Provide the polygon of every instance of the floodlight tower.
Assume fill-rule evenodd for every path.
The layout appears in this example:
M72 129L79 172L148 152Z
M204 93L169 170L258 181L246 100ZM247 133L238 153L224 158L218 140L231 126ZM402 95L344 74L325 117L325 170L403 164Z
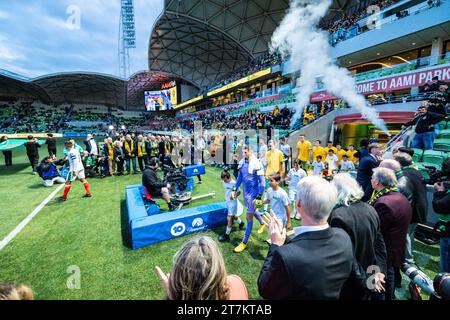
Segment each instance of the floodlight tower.
M133 0L121 0L121 8L119 28L119 43L118 48L119 70L119 76L125 79L130 75L130 62L129 49L136 48L136 35L135 26L134 5Z

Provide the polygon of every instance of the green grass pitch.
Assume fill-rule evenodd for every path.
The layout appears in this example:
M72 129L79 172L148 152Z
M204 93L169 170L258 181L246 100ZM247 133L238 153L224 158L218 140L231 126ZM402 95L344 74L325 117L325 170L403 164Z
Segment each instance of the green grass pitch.
M164 299L164 293L154 269L157 264L166 272L170 271L174 254L184 242L195 235L189 235L133 251L126 244L126 224L125 185L141 183L141 174L101 179L88 179L94 198L83 199L84 189L80 182L75 182L65 203L49 202L39 213L0 253L0 283L22 283L30 286L38 299ZM3 165L3 158L0 170L0 240L5 237L57 187L49 189L42 187L40 178L31 174L31 168L23 151L13 152L13 166L6 169ZM243 237L245 231L238 231L236 224L233 229L230 242L219 244L225 260L228 273L240 275L248 287L250 299L260 299L257 288L257 279L268 249L266 242L267 232L259 236L256 232L258 224L256 223L247 250L240 254L233 253L233 249ZM207 172L203 179L203 184L196 186L194 195L212 192L216 192L216 198L194 201L190 206L225 200L220 177L220 169L207 166ZM439 252L437 246L428 246L416 241L416 260L432 278L439 271ZM70 266L78 266L81 273L81 289L68 289L67 282L71 274L67 271ZM225 226L204 233L215 239L224 232ZM396 291L401 299L407 299L407 294L404 289ZM45 144L40 151L41 158L47 154ZM62 156L62 140L58 146L58 153ZM403 287L407 288L407 282L404 278ZM161 204L161 209L166 209L166 205Z

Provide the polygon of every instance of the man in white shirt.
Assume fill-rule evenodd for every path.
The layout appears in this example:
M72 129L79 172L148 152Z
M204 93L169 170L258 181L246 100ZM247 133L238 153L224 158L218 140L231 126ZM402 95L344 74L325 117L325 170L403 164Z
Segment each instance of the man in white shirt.
M97 143L93 138L92 134L88 134L87 137L86 141L84 141L85 146L86 144L86 149L89 153L89 154L94 156L98 156L99 152L98 153L98 148Z
M92 197L87 180L85 178L85 171L82 162L81 156L78 150L74 148L74 146L72 142L69 141L65 143L65 148L68 150L67 157L68 158L70 167L66 177L65 178L66 181L63 196L57 198L54 200L61 201L67 201L67 195L70 190L72 181L79 179L84 186L86 193L82 198L88 198Z

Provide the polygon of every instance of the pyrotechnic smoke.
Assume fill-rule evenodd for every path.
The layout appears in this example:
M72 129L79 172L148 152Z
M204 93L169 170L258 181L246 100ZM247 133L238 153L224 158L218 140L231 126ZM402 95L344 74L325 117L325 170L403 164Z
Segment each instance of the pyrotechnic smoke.
M358 110L363 117L388 134L390 134L383 120L379 118L376 110L368 105L364 97L356 92L354 79L347 69L338 67L331 58L327 32L320 30L317 26L321 18L325 16L333 0L292 0L290 8L271 38L271 51L279 51L284 57L289 56L291 71L300 71L300 76L296 81L296 90L297 94L296 111L292 122L293 126L296 121L302 114L304 107L309 104L311 95L315 89L316 79L321 77L327 91L336 96L342 98L352 107Z

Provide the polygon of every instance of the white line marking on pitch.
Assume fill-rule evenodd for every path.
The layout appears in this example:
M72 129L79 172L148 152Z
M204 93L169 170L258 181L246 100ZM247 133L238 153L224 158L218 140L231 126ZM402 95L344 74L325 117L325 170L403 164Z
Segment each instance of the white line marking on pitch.
M16 235L32 220L49 201L54 198L54 197L64 186L64 184L61 184L37 207L9 234L0 242L0 251L5 248L8 243L15 238Z

